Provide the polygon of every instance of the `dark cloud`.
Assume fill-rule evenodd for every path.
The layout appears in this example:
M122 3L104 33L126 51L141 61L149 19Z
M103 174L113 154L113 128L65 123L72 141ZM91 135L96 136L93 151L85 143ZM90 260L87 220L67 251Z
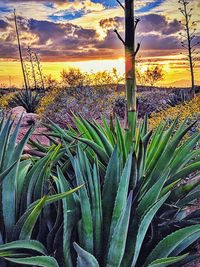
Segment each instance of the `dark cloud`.
M116 36L116 34L113 30L109 30L108 29L107 34L104 40L100 41L97 42L95 46L99 49L104 48L104 49L106 48L111 50L114 49L122 49L123 45L122 44Z
M69 25L66 25L66 29L60 24L48 21L40 21L32 19L31 18L28 22L28 28L30 32L38 36L40 45L45 44L48 40L52 38L56 40L57 39L64 38L66 34L66 32L69 27Z
M141 48L144 52L144 50L159 50L157 51L165 50L170 51L168 50L180 49L180 41L178 36L173 35L181 30L181 26L176 19L172 21L167 21L165 17L161 15L153 14L148 14L150 15L145 15L141 17L141 21L138 25L137 31L138 35L138 41L142 41ZM116 17L112 18L104 19L100 21L100 25L103 29L107 29L107 35L103 42L97 44L98 48L120 49L122 46L121 42L118 39L113 31L114 27L115 28L123 29L124 19L120 17ZM124 37L124 31L120 32L122 37Z
M92 29L88 29L75 25L71 23L58 23L49 21L45 21L32 19L25 19L18 16L18 23L22 48L25 54L28 45L31 45L33 49L39 51L43 59L47 60L51 60L55 58L57 60L66 60L66 57L69 61L69 57L79 57L83 58L88 56L90 54L95 57L98 53L100 55L101 51L100 51L94 53L95 46L98 42L98 35L96 31ZM7 35L2 40L0 37L1 47L1 54L4 59L8 57L13 58L17 58L17 49L12 50L13 48L13 44L16 40L16 36L14 28L10 28ZM9 47L12 47L11 54Z
M145 15L141 17L141 21L138 26L138 32L144 33L148 33L153 31L158 32L165 35L168 35L176 33L182 29L182 27L180 23L175 19L172 21L167 21L165 17L161 15L155 14L148 14L150 15Z
M9 43L5 43L5 42L1 44L0 49L0 58L5 58L3 59L10 58L8 59L12 58L16 58L17 52L17 48L16 46Z
M173 36L165 36L167 35L162 36L158 34L147 34L149 35L144 34L146 35L141 35L137 38L139 43L141 39L142 41L141 46L141 50L159 50L159 51L163 50L168 50L180 49L180 41L177 37ZM116 36L116 34L112 31L114 30L109 30L106 37L103 42L98 42L95 46L99 49L106 48L111 50L113 49L118 50L123 48L123 46L121 42Z
M82 60L102 58L102 54L104 58L116 58L123 54L123 46L112 29L118 28L122 37L124 36L123 31L124 18L118 17L105 19L100 21L100 25L105 31L105 35L104 39L100 38L96 30L81 27L72 23L58 23L51 21L27 19L18 16L18 22L20 33L20 37L22 41L22 46L24 54L29 43L32 47L32 48L40 52L43 60L50 61ZM176 21L168 22L166 20L163 16L157 15L146 16L141 17L140 28L138 27L139 34L138 41L142 40L141 50L144 51L150 50L159 51L178 49L180 48L180 44L179 39L172 35L178 28ZM1 44L0 55L5 58L10 56L10 58L17 58L17 48L13 44L16 40L14 28L12 30L10 25L8 33L4 40L0 39ZM27 39L27 36L30 36L30 40Z
M1 19L0 20L0 30L3 30L7 28L9 24L7 24L9 23Z
M97 36L97 35L96 31L92 29L76 28L75 27L74 34L75 35L79 38L83 39L92 40L96 38Z
M157 32L164 35L168 35L173 34L179 32L182 28L181 24L175 19L172 21L168 21L165 16L160 15L156 14L149 14L140 17L141 21L138 25L138 33L146 33ZM124 18L120 17L116 17L112 18L103 19L100 21L100 25L103 29L107 29L122 28L124 25Z
M173 36L162 36L154 34L148 34L150 35L145 35L142 44L142 49L147 50L171 50L180 49L180 43L179 39Z

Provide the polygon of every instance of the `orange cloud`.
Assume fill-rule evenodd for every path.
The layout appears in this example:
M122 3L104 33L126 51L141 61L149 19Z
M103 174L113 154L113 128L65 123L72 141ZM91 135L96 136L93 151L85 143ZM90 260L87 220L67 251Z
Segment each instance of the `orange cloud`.
M105 9L105 7L100 3L95 3L90 0L85 0L79 1L81 0L76 0L72 2L59 2L55 3L55 7L56 7L58 12L62 10L70 10L75 11L84 10L86 12L101 11Z

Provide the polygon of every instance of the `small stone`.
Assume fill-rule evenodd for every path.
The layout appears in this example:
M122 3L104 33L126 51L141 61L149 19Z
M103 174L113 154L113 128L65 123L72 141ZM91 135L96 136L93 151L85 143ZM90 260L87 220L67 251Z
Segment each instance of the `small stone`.
M31 126L29 125L35 124L38 119L38 115L33 113L27 113L23 116L21 124L22 127L27 126Z

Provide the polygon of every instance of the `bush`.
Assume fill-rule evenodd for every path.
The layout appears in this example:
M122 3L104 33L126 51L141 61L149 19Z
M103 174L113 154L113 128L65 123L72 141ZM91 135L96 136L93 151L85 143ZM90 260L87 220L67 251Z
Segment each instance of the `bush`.
M21 106L25 108L28 114L29 113L34 113L36 110L40 100L40 96L39 93L35 92L31 91L33 90L27 89L29 90L24 90L16 94L12 100L14 106Z
M123 97L119 97L115 99L113 103L113 111L118 117L123 119L125 118L126 104L126 99Z
M61 73L61 76L64 87L77 88L77 87L80 88L86 85L87 83L87 74L84 73L79 70L81 69L75 68L71 68L67 71L63 70Z
M46 92L44 96L41 98L37 107L36 112L39 114L45 114L45 111L48 111L50 107L49 106L54 103L54 102L56 98L59 94L61 91L62 90L57 87L56 88L52 88L52 90L48 92Z
M200 129L199 121L200 107L199 102L200 104L200 96L198 93L197 96L191 100L185 102L181 104L162 110L158 113L152 113L150 119L149 118L149 123L150 127L155 128L158 126L161 121L166 120L167 117L169 121L173 121L176 117L179 117L179 121L184 121L186 117L187 118L191 121L193 121L197 120L196 128L199 129Z
M72 112L76 114L80 114L90 119L94 118L99 119L102 114L109 118L110 114L112 111L112 103L115 96L114 95L113 91L107 89L101 88L96 88L87 87L75 90L71 89L56 89L48 93L41 99L37 112L44 115L60 125L66 128L68 124L72 124L71 116Z
M9 105L12 100L15 96L17 92L10 92L12 93L5 94L1 96L0 101L0 107L5 108L9 107Z

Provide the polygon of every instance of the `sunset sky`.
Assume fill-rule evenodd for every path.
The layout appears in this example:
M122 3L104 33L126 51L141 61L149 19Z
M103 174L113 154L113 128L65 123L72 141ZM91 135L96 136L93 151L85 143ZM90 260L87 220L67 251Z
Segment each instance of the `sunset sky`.
M11 80L11 84L22 85L22 75L19 62L15 30L14 29L13 10L15 7L17 13L20 36L24 57L26 53L27 46L31 46L34 50L40 54L44 74L52 74L53 77L59 78L62 70L72 66L79 67L82 71L93 72L104 70L110 70L115 66L121 74L124 72L124 53L122 44L116 36L113 29L117 28L119 32L123 35L124 28L123 9L118 5L116 0L47 0L49 1L41 0L30 1L20 0L0 0L0 84L4 84L9 85L9 76ZM179 5L176 0L136 0L136 16L141 19L137 32L137 36L138 42L141 42L141 49L138 55L140 68L144 71L148 64L162 64L165 72L165 79L159 85L164 85L189 86L189 73L186 58L181 53L180 37L179 33L183 30L179 22L182 18L178 9ZM196 40L200 39L200 0L191 0L191 7L193 7L193 18L197 23ZM200 84L200 55L195 70L196 84Z

